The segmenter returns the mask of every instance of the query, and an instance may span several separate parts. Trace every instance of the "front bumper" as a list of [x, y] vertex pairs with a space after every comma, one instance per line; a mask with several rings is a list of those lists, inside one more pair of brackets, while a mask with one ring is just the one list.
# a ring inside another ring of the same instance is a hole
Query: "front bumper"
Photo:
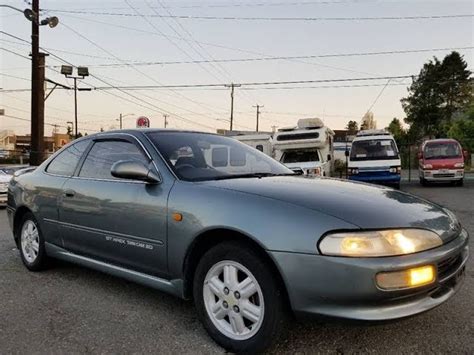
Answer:
[[0, 192], [0, 206], [5, 206], [7, 204], [7, 200], [8, 196], [7, 192]]
[[[457, 238], [440, 247], [427, 251], [405, 256], [377, 258], [353, 258], [279, 252], [271, 252], [282, 274], [289, 296], [292, 308], [296, 315], [320, 315], [360, 320], [390, 320], [409, 316], [429, 310], [447, 301], [460, 287], [469, 253], [467, 233], [464, 229]], [[431, 264], [437, 267], [437, 280], [432, 285], [405, 290], [385, 291], [376, 286], [375, 277], [378, 272], [401, 270]]]
[[400, 178], [401, 180], [400, 174], [375, 175], [361, 175], [357, 174], [355, 175], [351, 175], [349, 176], [349, 180], [364, 182], [377, 184], [396, 184], [400, 183]]
[[445, 181], [455, 181], [460, 180], [464, 178], [464, 169], [451, 169], [447, 170], [420, 170], [420, 176], [426, 180], [431, 182], [440, 181], [440, 182]]

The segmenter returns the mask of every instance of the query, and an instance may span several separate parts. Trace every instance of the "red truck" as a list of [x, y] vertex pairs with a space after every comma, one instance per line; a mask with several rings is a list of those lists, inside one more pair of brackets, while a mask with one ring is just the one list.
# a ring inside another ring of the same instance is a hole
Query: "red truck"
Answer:
[[450, 182], [461, 185], [463, 184], [464, 176], [464, 160], [467, 155], [467, 151], [463, 151], [459, 142], [453, 139], [436, 139], [424, 141], [418, 154], [419, 164], [419, 175], [420, 183], [424, 186], [432, 182]]

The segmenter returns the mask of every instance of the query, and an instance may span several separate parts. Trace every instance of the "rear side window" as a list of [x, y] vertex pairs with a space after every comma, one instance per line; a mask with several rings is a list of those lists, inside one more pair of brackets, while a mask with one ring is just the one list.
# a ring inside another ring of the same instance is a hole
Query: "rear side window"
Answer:
[[148, 165], [148, 160], [137, 146], [127, 141], [100, 141], [95, 143], [89, 152], [80, 171], [79, 176], [82, 177], [104, 179], [118, 179], [111, 175], [111, 168], [114, 163], [123, 160], [135, 160], [141, 162], [146, 165]]
[[72, 176], [81, 157], [91, 140], [83, 140], [67, 148], [56, 156], [48, 166], [46, 172], [51, 174], [67, 176]]

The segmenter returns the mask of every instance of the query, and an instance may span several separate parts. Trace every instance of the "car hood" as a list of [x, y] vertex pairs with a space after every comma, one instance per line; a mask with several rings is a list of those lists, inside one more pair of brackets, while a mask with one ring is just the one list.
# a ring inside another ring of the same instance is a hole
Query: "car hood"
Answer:
[[452, 213], [440, 206], [407, 193], [392, 189], [363, 183], [351, 182], [335, 179], [310, 179], [299, 177], [266, 177], [262, 178], [234, 179], [211, 181], [203, 183], [216, 188], [227, 189], [283, 201], [296, 205], [315, 210], [343, 220], [364, 229], [417, 227], [431, 230], [437, 233], [446, 242], [452, 239], [460, 232], [461, 228], [456, 218]]

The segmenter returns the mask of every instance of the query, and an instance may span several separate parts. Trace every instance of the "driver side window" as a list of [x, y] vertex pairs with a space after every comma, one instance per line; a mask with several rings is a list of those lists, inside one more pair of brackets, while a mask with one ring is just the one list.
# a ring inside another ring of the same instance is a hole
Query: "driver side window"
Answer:
[[112, 179], [117, 180], [118, 178], [111, 176], [111, 167], [115, 162], [123, 160], [136, 160], [147, 166], [149, 162], [148, 160], [137, 146], [127, 141], [97, 141], [93, 146], [89, 152], [80, 171], [79, 176], [82, 177], [102, 179]]

